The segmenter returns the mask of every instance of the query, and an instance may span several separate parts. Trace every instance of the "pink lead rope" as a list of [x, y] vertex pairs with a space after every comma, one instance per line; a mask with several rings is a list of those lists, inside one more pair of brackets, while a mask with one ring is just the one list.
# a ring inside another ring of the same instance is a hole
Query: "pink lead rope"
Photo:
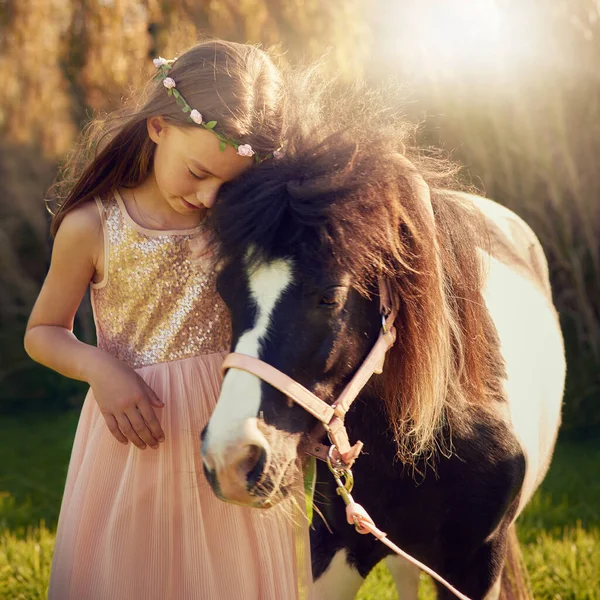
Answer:
[[[312, 442], [307, 449], [307, 453], [326, 462], [334, 476], [338, 487], [337, 492], [346, 503], [346, 516], [349, 524], [354, 524], [357, 531], [362, 534], [370, 533], [394, 552], [431, 576], [462, 600], [470, 600], [434, 571], [402, 550], [386, 538], [387, 534], [378, 529], [364, 508], [355, 502], [351, 495], [353, 480], [351, 468], [361, 451], [363, 444], [359, 440], [351, 447], [344, 423], [345, 416], [355, 399], [374, 373], [382, 373], [387, 352], [397, 339], [394, 324], [399, 308], [392, 302], [389, 287], [385, 280], [379, 279], [380, 310], [382, 317], [382, 328], [375, 344], [367, 357], [336, 401], [329, 405], [300, 384], [272, 366], [252, 356], [231, 352], [225, 359], [222, 365], [223, 373], [232, 368], [245, 371], [267, 382], [298, 404], [320, 421], [332, 443], [329, 448], [318, 443]], [[340, 478], [346, 479], [344, 484]], [[337, 464], [333, 465], [333, 459]]]

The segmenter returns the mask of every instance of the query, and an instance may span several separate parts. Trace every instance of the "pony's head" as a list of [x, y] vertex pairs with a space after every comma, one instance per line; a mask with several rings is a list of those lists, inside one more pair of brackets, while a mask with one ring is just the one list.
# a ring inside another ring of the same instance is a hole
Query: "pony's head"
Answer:
[[[441, 423], [451, 377], [463, 365], [453, 350], [453, 335], [462, 335], [447, 295], [452, 282], [442, 268], [441, 248], [428, 186], [407, 157], [392, 151], [388, 141], [361, 143], [345, 133], [338, 133], [315, 145], [295, 146], [283, 159], [254, 168], [225, 190], [212, 218], [221, 248], [218, 289], [232, 316], [232, 351], [258, 358], [286, 374], [328, 403], [334, 400], [353, 375], [375, 342], [381, 325], [377, 283], [380, 276], [386, 277], [401, 306], [396, 322], [400, 340], [389, 354], [380, 392], [401, 457], [428, 450]], [[270, 506], [283, 496], [297, 477], [297, 452], [304, 435], [314, 429], [318, 421], [275, 388], [247, 372], [232, 369], [226, 373], [217, 406], [201, 438], [206, 475], [217, 494], [230, 501], [257, 506]], [[478, 269], [472, 264], [472, 277]]]

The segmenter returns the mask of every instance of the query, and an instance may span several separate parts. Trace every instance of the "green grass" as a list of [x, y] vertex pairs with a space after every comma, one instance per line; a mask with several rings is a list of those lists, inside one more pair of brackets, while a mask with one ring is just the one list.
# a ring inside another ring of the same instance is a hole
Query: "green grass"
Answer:
[[42, 524], [29, 530], [23, 536], [22, 532], [16, 534], [6, 530], [0, 534], [0, 597], [4, 600], [42, 600], [46, 598], [55, 535]]
[[52, 530], [56, 528], [67, 467], [79, 414], [75, 412], [16, 417], [1, 416], [0, 422], [0, 531], [7, 528], [13, 531], [37, 525], [43, 519]]
[[[1, 600], [35, 600], [45, 598], [56, 526], [68, 460], [78, 416], [74, 413], [27, 418], [3, 418], [0, 424], [0, 588]], [[600, 444], [593, 439], [584, 440], [562, 439], [558, 445], [550, 472], [519, 521], [518, 529], [536, 600], [585, 600], [600, 599]], [[368, 577], [357, 596], [357, 600], [397, 600], [396, 592], [387, 569], [381, 564]], [[427, 576], [421, 575], [420, 600], [433, 600], [435, 596], [433, 585]]]

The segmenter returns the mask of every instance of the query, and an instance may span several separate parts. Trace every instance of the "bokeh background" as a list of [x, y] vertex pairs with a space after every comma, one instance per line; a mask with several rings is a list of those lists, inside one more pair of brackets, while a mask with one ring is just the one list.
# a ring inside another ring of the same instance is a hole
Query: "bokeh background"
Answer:
[[[402, 109], [408, 120], [421, 123], [417, 140], [423, 149], [442, 148], [463, 166], [463, 180], [522, 215], [538, 235], [549, 257], [555, 301], [561, 316], [569, 364], [562, 433], [551, 473], [522, 520], [520, 532], [536, 598], [600, 598], [600, 187], [600, 0], [102, 0], [0, 0], [0, 598], [43, 598], [71, 442], [85, 388], [33, 363], [24, 353], [22, 339], [26, 321], [46, 271], [51, 248], [44, 194], [82, 127], [96, 111], [111, 110], [152, 74], [151, 57], [173, 57], [205, 34], [243, 42], [262, 43], [290, 64], [321, 58], [327, 70], [345, 80], [366, 79], [372, 87], [400, 81], [406, 94]], [[381, 568], [365, 583], [360, 598], [396, 598], [386, 572]], [[85, 303], [77, 316], [76, 331], [84, 341], [94, 342], [90, 308]], [[422, 598], [431, 598], [431, 586], [424, 577]]]

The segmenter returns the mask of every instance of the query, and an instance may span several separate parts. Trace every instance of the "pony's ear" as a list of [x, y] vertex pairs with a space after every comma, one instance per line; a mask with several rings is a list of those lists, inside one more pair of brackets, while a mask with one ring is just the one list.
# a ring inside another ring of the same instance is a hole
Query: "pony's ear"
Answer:
[[390, 245], [394, 250], [394, 255], [392, 259], [392, 270], [400, 266], [410, 272], [423, 268], [424, 265], [411, 264], [418, 255], [426, 260], [428, 273], [434, 273], [437, 278], [441, 277], [440, 255], [437, 229], [429, 186], [414, 164], [405, 156], [399, 153], [395, 153], [388, 156], [388, 173], [393, 174], [388, 180], [390, 187], [388, 192], [394, 196], [398, 206], [397, 221], [392, 223], [394, 230], [392, 234], [398, 241]]
[[434, 227], [435, 224], [434, 215], [429, 187], [413, 163], [403, 155], [399, 153], [394, 153], [391, 157], [392, 162], [396, 165], [398, 171], [405, 179], [411, 192], [412, 197], [416, 199], [422, 208], [424, 208], [431, 221], [428, 226]]

